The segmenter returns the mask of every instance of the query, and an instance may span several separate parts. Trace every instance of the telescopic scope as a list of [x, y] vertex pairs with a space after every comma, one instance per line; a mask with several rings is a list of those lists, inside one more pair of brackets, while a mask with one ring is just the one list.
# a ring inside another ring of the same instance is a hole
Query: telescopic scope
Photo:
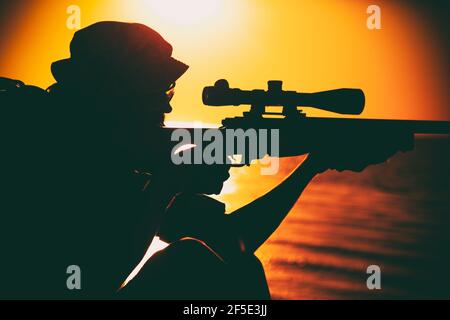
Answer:
[[214, 86], [204, 87], [202, 95], [203, 104], [211, 106], [247, 105], [268, 106], [293, 106], [312, 107], [341, 114], [345, 114], [358, 115], [363, 111], [365, 103], [365, 97], [362, 89], [353, 89], [347, 88], [337, 89], [313, 93], [307, 93], [292, 91], [284, 91], [282, 88], [282, 81], [276, 81], [274, 80], [268, 81], [268, 90], [243, 90], [236, 88], [230, 88], [227, 80], [222, 79], [217, 81]]

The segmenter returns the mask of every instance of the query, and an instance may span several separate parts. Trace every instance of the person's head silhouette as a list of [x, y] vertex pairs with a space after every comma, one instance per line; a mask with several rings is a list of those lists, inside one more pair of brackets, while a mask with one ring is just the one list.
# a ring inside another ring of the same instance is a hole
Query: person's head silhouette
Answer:
[[158, 33], [143, 24], [108, 21], [96, 23], [76, 32], [70, 45], [71, 57], [52, 63], [51, 70], [57, 82], [48, 89], [55, 96], [62, 96], [66, 103], [69, 99], [81, 117], [91, 118], [96, 131], [112, 131], [111, 136], [115, 143], [120, 143], [120, 147], [135, 156], [141, 157], [142, 149], [153, 148], [149, 143], [149, 136], [154, 134], [153, 129], [163, 125], [164, 114], [171, 112], [170, 100], [174, 92], [175, 81], [188, 70], [188, 66], [172, 57], [172, 46]]
[[187, 70], [188, 66], [172, 57], [172, 46], [158, 33], [152, 29], [142, 24], [108, 21], [96, 23], [76, 32], [70, 45], [71, 58], [55, 61], [51, 66], [52, 73], [58, 82], [84, 91], [95, 90], [95, 95], [102, 92], [115, 95], [120, 95], [124, 93], [150, 93], [163, 92]]

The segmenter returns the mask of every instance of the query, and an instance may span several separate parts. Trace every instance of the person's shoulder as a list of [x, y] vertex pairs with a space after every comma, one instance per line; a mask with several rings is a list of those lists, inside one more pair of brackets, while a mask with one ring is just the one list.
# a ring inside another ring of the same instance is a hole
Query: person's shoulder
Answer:
[[185, 268], [189, 268], [192, 264], [197, 267], [200, 265], [210, 264], [218, 265], [223, 262], [222, 258], [217, 253], [201, 240], [190, 237], [185, 237], [172, 243], [165, 249], [155, 254], [154, 263], [165, 263], [169, 262], [175, 265], [181, 265]]
[[36, 132], [36, 128], [31, 126], [42, 126], [42, 121], [46, 120], [46, 116], [45, 112], [50, 102], [48, 93], [43, 89], [33, 85], [28, 85], [18, 80], [0, 77], [0, 101], [2, 118], [9, 120], [4, 124], [8, 124], [15, 128], [20, 126], [21, 131], [28, 128], [35, 134]]
[[192, 238], [184, 238], [171, 244], [163, 250], [155, 254], [145, 265], [139, 273], [123, 290], [124, 297], [137, 298], [166, 299], [189, 299], [206, 298], [217, 291], [215, 288], [223, 288], [223, 281], [221, 277], [226, 271], [223, 261], [209, 248], [202, 241]]

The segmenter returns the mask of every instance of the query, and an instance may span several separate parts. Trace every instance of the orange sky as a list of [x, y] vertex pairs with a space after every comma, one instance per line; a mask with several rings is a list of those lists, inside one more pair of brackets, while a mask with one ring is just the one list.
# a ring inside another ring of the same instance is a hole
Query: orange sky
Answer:
[[[167, 120], [190, 121], [200, 120], [207, 123], [219, 123], [223, 117], [238, 115], [244, 108], [217, 108], [202, 106], [201, 89], [220, 78], [228, 79], [232, 87], [253, 88], [265, 88], [268, 79], [279, 79], [284, 81], [286, 89], [310, 92], [342, 87], [359, 87], [365, 91], [367, 102], [363, 116], [371, 118], [426, 119], [450, 120], [448, 85], [448, 62], [420, 14], [390, 1], [377, 1], [381, 8], [382, 30], [368, 30], [366, 26], [366, 9], [370, 1], [342, 1], [320, 0], [314, 1], [192, 0], [190, 7], [183, 0], [139, 0], [61, 1], [37, 0], [24, 7], [24, 12], [9, 22], [10, 36], [2, 40], [0, 75], [21, 79], [28, 83], [45, 87], [54, 82], [49, 69], [51, 62], [69, 56], [69, 43], [74, 31], [66, 28], [67, 8], [71, 3], [80, 5], [82, 27], [101, 20], [135, 21], [144, 23], [158, 30], [174, 47], [174, 56], [190, 65], [188, 72], [179, 80], [173, 101], [174, 111]], [[334, 116], [330, 113], [308, 110], [309, 115]]]

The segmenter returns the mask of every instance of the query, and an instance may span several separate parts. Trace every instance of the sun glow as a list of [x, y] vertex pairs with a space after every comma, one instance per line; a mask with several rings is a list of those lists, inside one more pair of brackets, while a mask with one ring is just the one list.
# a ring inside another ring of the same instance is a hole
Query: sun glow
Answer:
[[162, 19], [173, 25], [186, 25], [201, 24], [206, 25], [218, 18], [222, 4], [222, 0], [192, 0], [188, 1], [184, 0], [167, 0], [163, 1], [157, 0], [147, 0], [147, 6], [151, 11]]
[[[405, 7], [383, 0], [383, 29], [375, 31], [366, 28], [366, 2], [350, 1], [344, 5], [330, 0], [304, 1], [198, 0], [135, 0], [131, 1], [109, 0], [78, 0], [81, 11], [81, 28], [102, 20], [114, 20], [144, 23], [161, 33], [174, 47], [174, 57], [190, 65], [188, 72], [179, 79], [173, 102], [174, 111], [166, 116], [166, 120], [187, 121], [201, 120], [210, 123], [220, 123], [223, 118], [240, 114], [245, 108], [210, 108], [202, 105], [201, 93], [204, 86], [213, 84], [217, 79], [224, 78], [230, 80], [230, 85], [247, 89], [264, 88], [268, 79], [279, 79], [284, 81], [286, 89], [311, 92], [341, 87], [363, 88], [367, 99], [363, 118], [381, 118], [445, 120], [449, 118], [445, 68], [446, 62], [439, 52], [439, 47], [423, 22]], [[1, 57], [0, 74], [46, 88], [54, 82], [49, 68], [52, 62], [69, 56], [69, 44], [75, 30], [69, 30], [66, 25], [68, 3], [64, 1], [40, 0], [26, 6], [21, 19], [10, 19]], [[331, 116], [320, 111], [307, 110], [310, 116]]]

